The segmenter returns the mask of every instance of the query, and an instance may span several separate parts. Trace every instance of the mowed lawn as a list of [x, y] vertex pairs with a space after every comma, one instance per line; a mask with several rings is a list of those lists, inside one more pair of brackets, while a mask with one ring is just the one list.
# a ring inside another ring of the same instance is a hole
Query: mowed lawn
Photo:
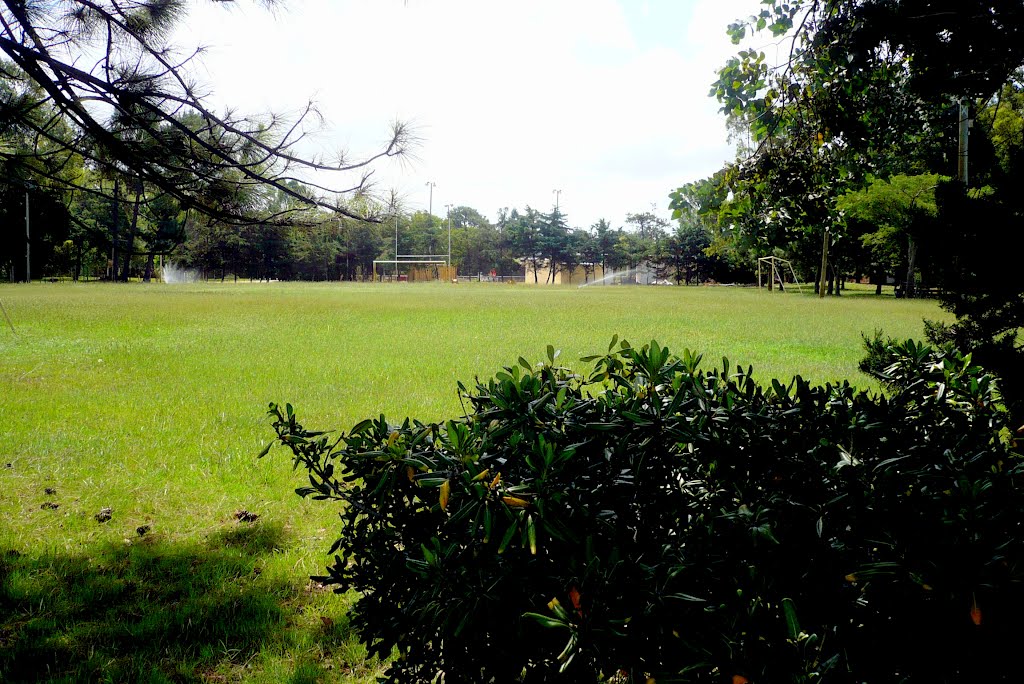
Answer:
[[[862, 354], [860, 333], [881, 329], [893, 337], [923, 337], [922, 318], [945, 318], [934, 302], [877, 298], [862, 290], [829, 299], [728, 287], [567, 288], [497, 285], [210, 284], [180, 285], [41, 284], [0, 286], [0, 295], [18, 334], [0, 319], [0, 681], [372, 681], [380, 664], [366, 661], [345, 620], [348, 598], [334, 595], [307, 579], [325, 566], [337, 515], [328, 505], [300, 500], [292, 490], [304, 483], [282, 450], [258, 461], [255, 457], [272, 434], [265, 412], [268, 401], [291, 402], [308, 428], [345, 428], [370, 415], [436, 420], [461, 414], [455, 383], [489, 375], [520, 357], [539, 362], [548, 343], [563, 351], [560, 360], [580, 369], [579, 356], [605, 351], [612, 336], [704, 352], [705, 365], [751, 363], [761, 380], [798, 374], [817, 381], [848, 378], [860, 386], [873, 386], [855, 367]], [[235, 519], [242, 510], [259, 516], [253, 523]]]

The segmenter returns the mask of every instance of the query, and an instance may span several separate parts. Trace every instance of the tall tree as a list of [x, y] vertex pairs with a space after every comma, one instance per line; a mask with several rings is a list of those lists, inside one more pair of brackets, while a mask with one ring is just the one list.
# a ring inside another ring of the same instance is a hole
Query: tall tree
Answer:
[[725, 174], [743, 230], [758, 233], [759, 253], [783, 247], [809, 277], [822, 265], [822, 246], [828, 249], [827, 262], [835, 268], [814, 278], [817, 283], [830, 276], [829, 289], [851, 262], [850, 242], [836, 201], [843, 193], [860, 188], [870, 174], [922, 173], [949, 151], [941, 148], [956, 132], [949, 99], [921, 88], [907, 47], [883, 36], [884, 26], [876, 22], [880, 13], [916, 22], [912, 3], [925, 16], [937, 9], [920, 3], [883, 0], [785, 2], [766, 1], [758, 15], [729, 26], [734, 41], [739, 42], [751, 31], [769, 31], [789, 48], [787, 58], [778, 66], [767, 65], [763, 51], [742, 50], [721, 69], [713, 91], [727, 116], [749, 122], [754, 150]]
[[711, 233], [700, 221], [679, 220], [675, 230], [660, 241], [657, 254], [658, 274], [660, 278], [673, 278], [677, 284], [685, 282], [686, 285], [704, 280], [710, 276], [712, 258], [708, 256], [707, 251], [711, 244]]
[[642, 240], [657, 240], [664, 236], [666, 230], [670, 224], [670, 222], [650, 212], [641, 212], [637, 213], [628, 213], [625, 220], [626, 223], [632, 226]]
[[580, 265], [583, 269], [585, 282], [589, 282], [595, 275], [597, 265], [601, 264], [602, 256], [598, 239], [595, 233], [576, 228], [572, 232], [572, 240], [578, 255]]
[[540, 234], [541, 248], [548, 265], [548, 271], [547, 282], [553, 282], [555, 275], [565, 261], [569, 246], [569, 231], [566, 217], [556, 205], [550, 213], [541, 216], [540, 225]]
[[617, 238], [609, 223], [606, 219], [602, 218], [590, 227], [595, 237], [596, 243], [596, 249], [600, 256], [600, 262], [602, 267], [602, 271], [607, 275], [609, 264], [607, 259], [612, 258]]
[[644, 261], [652, 257], [655, 250], [655, 242], [642, 237], [636, 232], [620, 230], [617, 234], [617, 240], [613, 252], [614, 259], [616, 264], [629, 270], [635, 269]]
[[541, 213], [527, 206], [521, 215], [515, 208], [508, 214], [505, 224], [505, 233], [510, 248], [517, 258], [529, 265], [533, 272], [534, 282], [537, 283], [539, 279], [538, 271], [545, 256], [545, 246], [542, 240], [542, 232], [543, 217]]
[[177, 202], [166, 195], [158, 195], [145, 205], [146, 219], [146, 231], [143, 237], [146, 247], [146, 265], [143, 279], [147, 282], [153, 278], [156, 258], [166, 256], [185, 239], [185, 223], [187, 219], [187, 212], [182, 212]]
[[453, 237], [453, 263], [457, 263], [461, 271], [468, 274], [488, 273], [497, 266], [500, 252], [498, 231], [480, 212], [473, 208], [465, 206], [453, 207], [450, 214]]
[[402, 232], [403, 253], [436, 255], [447, 254], [447, 231], [439, 217], [433, 216], [423, 211], [417, 211], [410, 216], [405, 228]]
[[[975, 351], [975, 358], [1004, 376], [1003, 395], [1017, 419], [1024, 421], [1024, 354], [1016, 334], [1024, 324], [1024, 287], [1005, 258], [1008, 250], [992, 248], [1007, 241], [1001, 231], [1024, 220], [1019, 188], [995, 182], [991, 190], [969, 190], [966, 159], [956, 147], [958, 108], [986, 111], [993, 106], [991, 134], [978, 136], [980, 142], [995, 140], [996, 103], [1019, 82], [1018, 73], [1024, 65], [1024, 2], [985, 0], [765, 0], [759, 14], [729, 27], [737, 43], [751, 31], [766, 30], [789, 41], [788, 59], [776, 70], [768, 69], [762, 53], [744, 49], [721, 70], [713, 92], [729, 115], [745, 114], [758, 144], [753, 156], [736, 167], [734, 190], [753, 199], [751, 205], [774, 209], [784, 221], [792, 222], [793, 213], [820, 206], [823, 220], [835, 221], [836, 200], [845, 190], [855, 190], [871, 175], [938, 173], [951, 176], [959, 168], [959, 182], [940, 184], [936, 191], [937, 224], [944, 233], [943, 305], [958, 317], [946, 336]], [[1011, 151], [991, 179], [1020, 164], [1020, 153]]]
[[[39, 275], [54, 248], [68, 238], [73, 218], [66, 209], [75, 195], [66, 188], [68, 184], [83, 176], [83, 159], [63, 146], [70, 132], [58, 111], [46, 100], [40, 88], [28, 79], [15, 64], [0, 58], [0, 268], [8, 270], [13, 278], [22, 279], [31, 274]], [[46, 130], [47, 136], [40, 135], [36, 129]], [[31, 258], [31, 267], [26, 263], [26, 256]]]
[[[874, 229], [860, 236], [860, 242], [869, 248], [879, 269], [876, 278], [879, 289], [884, 275], [902, 276], [902, 290], [908, 298], [914, 296], [917, 273], [923, 261], [919, 251], [922, 246], [931, 247], [936, 237], [934, 224], [937, 213], [936, 190], [943, 178], [934, 173], [914, 176], [897, 175], [887, 180], [878, 179], [865, 189], [849, 193], [838, 199], [838, 206], [849, 220], [860, 220]], [[896, 272], [901, 266], [903, 270], [902, 275]]]
[[730, 183], [736, 167], [728, 167], [707, 178], [685, 184], [670, 193], [670, 207], [680, 226], [700, 226], [708, 235], [709, 243], [705, 250], [714, 274], [708, 273], [707, 277], [749, 280], [756, 269], [756, 259], [772, 250], [770, 243], [775, 240], [785, 243], [785, 238], [778, 233], [779, 223], [754, 220], [750, 199], [744, 196], [737, 198], [731, 196]]

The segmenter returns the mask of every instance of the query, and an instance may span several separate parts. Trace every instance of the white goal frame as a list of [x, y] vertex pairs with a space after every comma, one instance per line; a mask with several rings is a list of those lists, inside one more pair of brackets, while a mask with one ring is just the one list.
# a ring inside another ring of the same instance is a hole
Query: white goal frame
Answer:
[[[385, 265], [390, 264], [394, 265], [394, 273], [393, 277], [397, 279], [399, 267], [401, 265], [440, 266], [448, 266], [447, 260], [441, 257], [445, 255], [398, 255], [399, 259], [383, 259], [373, 260], [373, 280], [377, 281], [377, 268], [378, 264]], [[383, 278], [384, 274], [382, 269], [381, 275]]]
[[772, 289], [772, 285], [776, 280], [781, 283], [783, 282], [783, 275], [785, 267], [787, 266], [800, 293], [802, 294], [802, 286], [790, 261], [779, 257], [771, 256], [758, 258], [758, 289], [762, 288], [762, 263], [766, 264], [769, 269], [768, 277], [769, 289]]

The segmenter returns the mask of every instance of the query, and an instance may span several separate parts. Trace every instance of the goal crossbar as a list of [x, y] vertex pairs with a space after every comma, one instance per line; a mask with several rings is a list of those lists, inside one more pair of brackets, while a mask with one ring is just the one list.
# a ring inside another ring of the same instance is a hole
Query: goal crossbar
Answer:
[[391, 259], [389, 260], [375, 260], [371, 263], [375, 266], [379, 264], [410, 265], [420, 264], [423, 265], [444, 265], [448, 263], [444, 260], [400, 260]]

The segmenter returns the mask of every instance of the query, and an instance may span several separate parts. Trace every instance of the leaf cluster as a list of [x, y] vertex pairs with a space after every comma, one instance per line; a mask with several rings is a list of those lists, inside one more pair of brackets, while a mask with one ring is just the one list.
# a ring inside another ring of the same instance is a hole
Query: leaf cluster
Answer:
[[537, 366], [523, 359], [463, 392], [467, 415], [445, 422], [367, 420], [336, 436], [304, 429], [291, 406], [270, 405], [278, 442], [288, 447], [310, 481], [297, 494], [340, 504], [341, 534], [330, 549], [335, 561], [320, 581], [361, 593], [350, 619], [373, 654], [397, 656], [388, 670], [388, 682], [626, 681], [921, 682], [1008, 681], [1015, 669], [1016, 618], [1024, 604], [1024, 512], [1020, 494], [1024, 465], [1007, 436], [992, 377], [952, 348], [934, 349], [911, 342], [886, 347], [888, 396], [859, 392], [847, 382], [817, 386], [805, 381], [756, 383], [750, 370], [728, 363], [705, 371], [697, 354], [674, 355], [654, 342], [639, 348], [614, 339], [606, 354], [585, 359], [591, 369], [583, 376], [559, 365], [553, 347]]
[[[986, 13], [982, 3], [894, 2], [887, 0], [857, 0], [853, 2], [764, 0], [759, 14], [731, 25], [728, 32], [737, 43], [756, 33], [770, 33], [781, 49], [777, 64], [768, 63], [762, 50], [742, 49], [720, 69], [711, 91], [734, 126], [745, 128], [753, 144], [745, 158], [731, 166], [725, 180], [733, 196], [726, 219], [736, 224], [749, 242], [790, 250], [806, 271], [814, 271], [813, 244], [821, 244], [822, 226], [828, 226], [833, 234], [848, 238], [837, 200], [844, 192], [864, 187], [871, 178], [949, 169], [950, 144], [956, 140], [953, 98], [974, 93], [982, 82], [1002, 83], [1008, 74], [1005, 62], [1023, 59], [1015, 46], [1004, 53], [1011, 56], [978, 64], [977, 56], [993, 49], [981, 42], [986, 35], [1005, 48], [1006, 38], [993, 36], [988, 24], [1004, 23], [1008, 30], [1017, 31], [1022, 17], [1002, 6]], [[831, 247], [840, 270], [849, 271], [854, 250]], [[945, 36], [957, 46], [946, 50], [935, 37]], [[968, 84], [968, 68], [982, 80]], [[963, 28], [975, 25], [977, 35]]]

